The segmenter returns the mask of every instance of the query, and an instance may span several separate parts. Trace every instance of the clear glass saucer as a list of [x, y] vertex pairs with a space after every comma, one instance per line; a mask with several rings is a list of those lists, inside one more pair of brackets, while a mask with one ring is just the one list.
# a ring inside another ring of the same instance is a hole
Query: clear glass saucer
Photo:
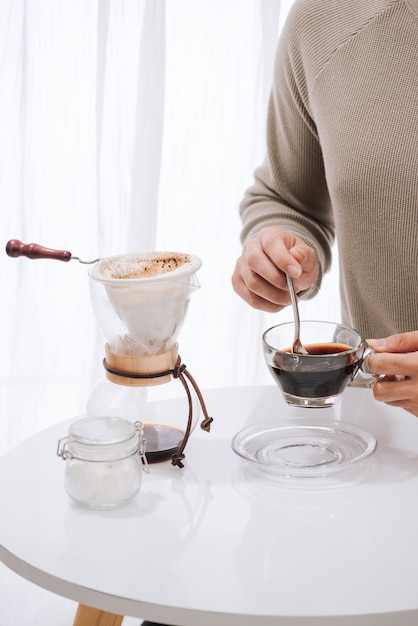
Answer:
[[244, 429], [236, 434], [232, 440], [232, 448], [236, 454], [271, 475], [288, 478], [308, 478], [329, 476], [363, 463], [376, 450], [377, 442], [374, 436], [359, 426], [338, 420], [307, 418], [302, 417], [276, 422], [259, 423]]

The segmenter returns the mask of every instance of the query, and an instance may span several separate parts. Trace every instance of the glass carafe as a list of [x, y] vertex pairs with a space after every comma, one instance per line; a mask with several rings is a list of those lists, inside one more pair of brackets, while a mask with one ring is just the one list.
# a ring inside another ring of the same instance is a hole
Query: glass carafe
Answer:
[[171, 458], [173, 464], [182, 467], [185, 445], [199, 418], [202, 408], [205, 414], [202, 424], [202, 429], [209, 430], [211, 418], [207, 416], [202, 397], [193, 378], [179, 358], [177, 338], [183, 323], [191, 294], [200, 286], [195, 275], [202, 261], [194, 255], [171, 252], [153, 252], [149, 253], [121, 255], [102, 259], [89, 270], [93, 306], [106, 340], [104, 366], [106, 375], [93, 389], [87, 402], [87, 414], [92, 415], [106, 415], [139, 421], [143, 424], [146, 443], [146, 456], [149, 463]]

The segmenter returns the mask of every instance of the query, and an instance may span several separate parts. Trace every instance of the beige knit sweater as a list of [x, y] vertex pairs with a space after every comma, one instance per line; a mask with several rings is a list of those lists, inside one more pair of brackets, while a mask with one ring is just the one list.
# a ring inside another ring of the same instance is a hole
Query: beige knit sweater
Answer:
[[[322, 272], [330, 266], [330, 247], [336, 234], [339, 247], [342, 319], [368, 337], [377, 337], [418, 328], [418, 0], [295, 0], [279, 42], [267, 126], [267, 155], [264, 164], [256, 170], [254, 184], [246, 193], [240, 208], [243, 223], [242, 240], [252, 237], [264, 226], [277, 226], [296, 233], [316, 248]], [[308, 295], [312, 296], [320, 285], [320, 281]]]

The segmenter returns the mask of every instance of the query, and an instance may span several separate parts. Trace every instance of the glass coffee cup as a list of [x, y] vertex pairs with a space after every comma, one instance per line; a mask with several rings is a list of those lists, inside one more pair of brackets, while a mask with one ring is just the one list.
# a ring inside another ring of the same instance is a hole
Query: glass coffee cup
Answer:
[[262, 339], [265, 360], [272, 375], [282, 392], [287, 404], [300, 407], [315, 408], [331, 407], [337, 402], [348, 385], [360, 371], [369, 376], [370, 381], [374, 380], [367, 367], [367, 357], [373, 353], [362, 336], [356, 330], [338, 323], [319, 321], [302, 321], [300, 331], [301, 340], [308, 354], [297, 354], [292, 352], [295, 327], [293, 321], [277, 325], [264, 332]]

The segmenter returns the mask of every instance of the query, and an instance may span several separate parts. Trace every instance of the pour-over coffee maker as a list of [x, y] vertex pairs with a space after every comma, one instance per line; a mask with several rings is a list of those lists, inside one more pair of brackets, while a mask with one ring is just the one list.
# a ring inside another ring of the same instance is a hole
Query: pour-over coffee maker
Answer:
[[120, 255], [85, 262], [66, 251], [51, 250], [35, 244], [23, 244], [16, 240], [10, 240], [6, 248], [7, 254], [14, 257], [49, 258], [65, 261], [75, 258], [82, 263], [90, 263], [89, 277], [93, 307], [105, 339], [104, 377], [94, 387], [87, 401], [86, 413], [91, 416], [118, 417], [143, 424], [143, 435], [146, 442], [145, 455], [149, 463], [171, 459], [173, 465], [183, 468], [184, 450], [190, 435], [203, 411], [203, 418], [200, 425], [203, 430], [209, 431], [212, 420], [208, 415], [202, 395], [194, 379], [181, 360], [177, 341], [185, 316], [191, 294], [200, 287], [196, 275], [202, 261], [194, 255], [175, 252], [152, 252]]
[[[92, 300], [95, 311], [106, 339], [104, 366], [106, 375], [93, 390], [87, 404], [87, 412], [91, 415], [115, 415], [143, 422], [146, 445], [146, 456], [149, 463], [171, 458], [173, 464], [181, 466], [188, 437], [196, 425], [201, 408], [206, 412], [202, 397], [194, 380], [181, 361], [178, 351], [177, 337], [182, 326], [191, 294], [199, 287], [195, 274], [201, 265], [201, 260], [194, 255], [166, 252], [154, 252], [143, 254], [128, 254], [102, 259], [89, 270]], [[183, 397], [173, 398], [173, 390], [167, 389], [167, 383], [174, 384], [177, 379], [184, 388]], [[211, 419], [205, 414], [201, 427], [208, 431]]]

